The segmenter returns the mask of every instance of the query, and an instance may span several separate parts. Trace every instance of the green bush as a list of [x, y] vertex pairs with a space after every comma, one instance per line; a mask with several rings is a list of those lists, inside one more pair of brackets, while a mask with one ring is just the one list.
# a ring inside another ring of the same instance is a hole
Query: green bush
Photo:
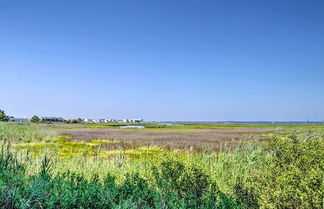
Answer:
[[235, 196], [237, 201], [249, 208], [255, 208], [256, 206], [262, 208], [323, 208], [323, 193], [324, 189], [323, 184], [324, 162], [324, 137], [323, 133], [315, 132], [307, 132], [305, 133], [294, 133], [288, 136], [277, 136], [271, 141], [269, 149], [270, 154], [261, 168], [255, 169], [255, 173], [250, 176], [248, 181], [236, 185], [235, 190]]
[[34, 123], [38, 123], [42, 120], [37, 116], [35, 115], [31, 118], [30, 122]]
[[5, 122], [9, 121], [10, 117], [5, 114], [4, 110], [1, 110], [0, 108], [0, 121], [4, 121]]
[[[182, 200], [188, 208], [235, 208], [236, 204], [231, 199], [221, 192], [219, 190], [216, 184], [212, 182], [210, 176], [206, 174], [200, 169], [197, 167], [183, 165], [180, 161], [168, 160], [163, 162], [157, 167], [153, 167], [153, 175], [156, 183], [163, 199], [168, 199], [164, 196], [176, 196], [178, 200]], [[180, 206], [182, 202], [178, 202], [178, 206]]]
[[274, 139], [270, 146], [273, 157], [270, 160], [268, 168], [265, 173], [264, 180], [262, 183], [262, 202], [266, 207], [277, 208], [322, 208], [323, 194], [324, 189], [323, 184], [324, 162], [324, 136], [321, 134], [313, 134], [309, 133], [307, 136], [294, 134], [289, 136], [288, 138], [278, 138]]

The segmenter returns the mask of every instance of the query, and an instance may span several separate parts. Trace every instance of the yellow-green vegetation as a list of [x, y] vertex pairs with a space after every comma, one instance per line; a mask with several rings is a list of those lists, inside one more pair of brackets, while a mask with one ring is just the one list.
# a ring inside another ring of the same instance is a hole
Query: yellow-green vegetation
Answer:
[[49, 142], [37, 141], [25, 143], [15, 143], [13, 146], [16, 151], [28, 150], [29, 154], [35, 157], [38, 157], [45, 153], [55, 153], [62, 157], [73, 157], [73, 155], [80, 155], [88, 157], [92, 157], [100, 155], [105, 158], [111, 159], [114, 155], [122, 154], [131, 158], [141, 158], [157, 154], [163, 152], [167, 152], [163, 149], [158, 147], [139, 147], [134, 149], [114, 150], [101, 150], [101, 145], [108, 144], [117, 144], [121, 142], [114, 140], [96, 140], [96, 139], [86, 142], [72, 141], [69, 136], [59, 136], [57, 140]]
[[44, 142], [40, 141], [27, 143], [20, 143], [14, 144], [14, 148], [18, 151], [25, 150], [27, 149], [31, 154], [35, 156], [39, 156], [46, 151], [47, 152], [58, 153], [61, 157], [65, 157], [70, 156], [77, 153], [82, 153], [91, 156], [93, 156], [95, 151], [95, 147], [96, 147], [103, 143], [104, 142], [99, 142], [95, 140], [93, 143], [92, 141], [85, 143], [87, 142], [76, 142], [69, 140], [69, 136], [59, 136], [57, 140], [56, 141], [48, 142]]
[[160, 147], [139, 147], [135, 149], [129, 149], [121, 151], [120, 150], [108, 151], [102, 151], [99, 153], [103, 156], [107, 156], [106, 157], [112, 154], [120, 154], [128, 157], [132, 159], [143, 159], [151, 157], [154, 157], [161, 153], [163, 153], [170, 152]]
[[[100, 140], [74, 141], [68, 136], [58, 136], [52, 141], [34, 140], [29, 142], [12, 138], [13, 148], [5, 142], [0, 150], [0, 208], [323, 208], [324, 132], [316, 129], [310, 130], [299, 129], [286, 132], [281, 132], [271, 135], [272, 139], [266, 146], [255, 141], [242, 143], [234, 150], [222, 150], [216, 153], [207, 148], [202, 153], [166, 150], [158, 147], [135, 147], [131, 149], [109, 150], [103, 148], [121, 142], [117, 141]], [[27, 126], [32, 131], [39, 132], [40, 130]], [[11, 136], [8, 130], [6, 136]]]

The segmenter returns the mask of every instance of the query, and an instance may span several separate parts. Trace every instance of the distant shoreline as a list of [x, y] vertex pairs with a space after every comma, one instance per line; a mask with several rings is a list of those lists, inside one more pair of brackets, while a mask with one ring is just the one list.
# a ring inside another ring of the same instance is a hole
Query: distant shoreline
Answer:
[[261, 125], [324, 125], [324, 121], [154, 121], [154, 123], [183, 123], [208, 124], [242, 124]]

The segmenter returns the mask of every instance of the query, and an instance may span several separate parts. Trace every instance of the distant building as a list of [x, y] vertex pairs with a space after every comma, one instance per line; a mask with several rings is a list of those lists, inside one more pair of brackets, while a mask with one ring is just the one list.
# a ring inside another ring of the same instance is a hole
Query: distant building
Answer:
[[30, 119], [26, 118], [10, 118], [10, 121], [15, 122], [30, 122]]
[[132, 119], [128, 118], [130, 119], [124, 119], [122, 120], [124, 124], [125, 123], [142, 123], [143, 121], [143, 119]]
[[106, 123], [106, 120], [104, 119], [99, 119], [99, 121], [98, 119], [99, 123]]
[[117, 123], [119, 121], [116, 119], [107, 119], [108, 123]]
[[95, 122], [91, 119], [86, 118], [82, 120], [84, 121], [82, 122], [87, 123], [93, 123]]
[[84, 123], [103, 123], [104, 121], [104, 119], [90, 119], [86, 118], [82, 120]]
[[[143, 121], [143, 119], [130, 119], [132, 118], [124, 119], [111, 119], [113, 118], [105, 119], [91, 119], [87, 118], [81, 119], [65, 119], [61, 117], [40, 117], [40, 121], [47, 122], [57, 122], [76, 121], [86, 123], [142, 123]], [[15, 122], [30, 122], [30, 119], [26, 118], [16, 118], [12, 117], [11, 116], [10, 121]]]
[[145, 120], [141, 119], [132, 119], [132, 122], [135, 123], [141, 123]]
[[41, 119], [40, 117], [41, 121], [48, 122], [64, 122], [64, 118], [60, 117], [41, 117]]
[[81, 122], [88, 123], [142, 123], [143, 121], [143, 119], [111, 119], [113, 118], [107, 119], [90, 119], [86, 118], [81, 120], [83, 121]]
[[113, 119], [105, 119], [105, 121], [103, 122], [108, 123], [112, 123], [113, 121]]

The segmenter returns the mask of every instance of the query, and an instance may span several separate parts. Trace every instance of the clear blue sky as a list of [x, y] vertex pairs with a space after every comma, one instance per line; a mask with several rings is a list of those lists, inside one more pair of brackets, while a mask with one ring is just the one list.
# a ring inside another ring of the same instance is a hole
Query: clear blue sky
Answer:
[[133, 117], [151, 120], [324, 120], [324, 0], [257, 0], [253, 1], [209, 0], [119, 0], [111, 1], [83, 0], [20, 0], [0, 0], [0, 109], [4, 109], [7, 114], [19, 117], [36, 115], [49, 116], [102, 118], [116, 118]]

